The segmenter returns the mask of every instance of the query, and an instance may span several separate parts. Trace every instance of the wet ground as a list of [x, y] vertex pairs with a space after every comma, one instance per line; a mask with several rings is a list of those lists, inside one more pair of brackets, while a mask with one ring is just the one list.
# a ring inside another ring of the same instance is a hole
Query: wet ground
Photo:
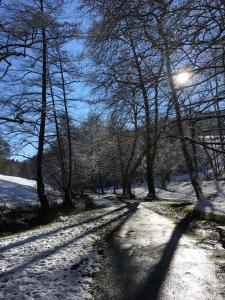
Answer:
[[225, 299], [225, 282], [224, 278], [225, 266], [225, 251], [219, 244], [215, 245], [208, 243], [201, 238], [188, 234], [193, 218], [189, 215], [183, 218], [177, 223], [153, 211], [150, 203], [141, 203], [133, 211], [133, 212], [122, 226], [110, 236], [106, 244], [103, 267], [97, 276], [94, 299], [99, 300], [125, 300], [160, 299], [169, 300], [173, 299], [204, 300], [216, 300]]

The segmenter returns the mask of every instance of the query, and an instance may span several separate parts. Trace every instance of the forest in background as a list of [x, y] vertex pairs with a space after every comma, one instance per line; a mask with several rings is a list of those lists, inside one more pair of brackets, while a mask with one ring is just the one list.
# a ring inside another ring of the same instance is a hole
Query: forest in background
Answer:
[[[205, 199], [201, 185], [201, 178], [219, 180], [224, 179], [225, 161], [225, 104], [224, 99], [225, 89], [225, 50], [224, 46], [225, 10], [225, 1], [178, 1], [168, 0], [150, 2], [142, 0], [127, 1], [87, 0], [79, 1], [49, 0], [21, 1], [0, 1], [0, 36], [1, 108], [0, 119], [3, 150], [1, 156], [2, 173], [27, 177], [37, 180], [37, 193], [43, 212], [48, 212], [50, 208], [45, 189], [46, 184], [50, 184], [63, 193], [64, 206], [71, 207], [76, 196], [88, 190], [104, 192], [105, 188], [111, 187], [115, 189], [122, 186], [124, 198], [132, 198], [132, 184], [147, 182], [148, 187], [147, 201], [156, 198], [155, 185], [165, 188], [172, 174], [181, 174], [187, 171], [199, 202]], [[9, 161], [10, 152], [19, 154], [28, 144], [36, 149], [36, 155], [22, 162]], [[79, 120], [77, 101], [89, 104], [93, 112]], [[83, 82], [91, 92], [85, 99], [77, 98], [77, 83]], [[83, 46], [81, 51], [75, 49], [74, 42], [79, 43]]]

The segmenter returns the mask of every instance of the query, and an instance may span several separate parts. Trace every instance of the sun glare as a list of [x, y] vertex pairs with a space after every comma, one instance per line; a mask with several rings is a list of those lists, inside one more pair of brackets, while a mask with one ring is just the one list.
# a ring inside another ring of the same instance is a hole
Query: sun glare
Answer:
[[181, 72], [176, 75], [175, 74], [175, 79], [176, 85], [181, 86], [185, 85], [189, 80], [190, 78], [190, 73], [186, 71], [183, 71]]

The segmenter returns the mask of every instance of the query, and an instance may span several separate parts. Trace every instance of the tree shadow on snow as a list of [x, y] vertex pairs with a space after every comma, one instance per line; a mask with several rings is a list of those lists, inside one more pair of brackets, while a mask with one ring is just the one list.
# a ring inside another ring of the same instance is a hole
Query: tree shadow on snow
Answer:
[[41, 233], [35, 234], [27, 238], [22, 239], [15, 242], [9, 243], [8, 245], [0, 247], [0, 254], [6, 251], [8, 251], [14, 248], [25, 245], [25, 244], [30, 243], [39, 239], [45, 238], [63, 231], [63, 230], [67, 230], [67, 229], [79, 227], [80, 225], [87, 224], [100, 219], [103, 217], [107, 216], [120, 211], [127, 207], [128, 207], [128, 205], [124, 205], [124, 206], [111, 210], [108, 212], [101, 214], [97, 216], [86, 219], [83, 221], [77, 223], [75, 222], [72, 224], [58, 228]]
[[[128, 206], [124, 206], [119, 209], [114, 210], [109, 213], [99, 216], [95, 218], [92, 218], [92, 221], [113, 213], [113, 212], [117, 211], [117, 212], [125, 208], [127, 208], [127, 210], [119, 215], [108, 220], [101, 224], [96, 226], [69, 240], [64, 243], [57, 245], [50, 249], [45, 250], [35, 255], [14, 267], [0, 274], [0, 280], [4, 281], [7, 280], [7, 277], [16, 274], [16, 273], [24, 270], [25, 269], [30, 267], [36, 263], [38, 263], [41, 259], [45, 259], [53, 255], [67, 247], [87, 236], [94, 233], [99, 230], [103, 229], [104, 227], [108, 226], [113, 223], [118, 221], [122, 223], [126, 221], [134, 211], [134, 206], [136, 209], [137, 205], [126, 205]], [[46, 235], [44, 236], [48, 236], [48, 234], [52, 234], [52, 232], [48, 233], [48, 232], [44, 234]], [[66, 228], [60, 228], [60, 231], [62, 231]], [[73, 225], [72, 225], [68, 227], [71, 228], [75, 226]], [[74, 225], [77, 226], [78, 226], [78, 224]]]
[[[141, 251], [146, 251], [149, 259], [153, 261], [151, 268], [144, 274], [141, 264], [140, 267], [137, 262], [132, 262], [133, 256], [132, 251], [129, 255], [129, 249], [122, 249], [118, 240], [114, 237], [111, 238], [108, 249], [108, 268], [100, 278], [103, 282], [99, 288], [98, 294], [95, 299], [100, 300], [110, 300], [114, 299], [119, 300], [154, 300], [160, 298], [160, 290], [166, 278], [172, 260], [174, 256], [181, 238], [187, 231], [194, 220], [200, 218], [199, 205], [196, 205], [193, 211], [187, 214], [175, 227], [167, 244], [155, 247], [149, 246], [144, 247], [138, 251], [134, 260], [138, 260], [141, 256], [143, 252]], [[201, 213], [207, 206], [208, 202], [204, 202], [204, 208], [201, 204]], [[158, 258], [154, 260], [156, 256]]]
[[[200, 216], [204, 211], [209, 204], [208, 201], [204, 201], [204, 204], [196, 204], [192, 212], [188, 213], [175, 227], [170, 238], [163, 251], [163, 253], [158, 263], [154, 267], [152, 271], [150, 271], [146, 279], [137, 289], [131, 299], [136, 300], [146, 299], [153, 300], [160, 298], [160, 290], [167, 276], [168, 271], [172, 260], [174, 256], [180, 240], [183, 235], [187, 232], [191, 224], [195, 219], [199, 219]], [[213, 208], [210, 202], [210, 209], [214, 209]]]

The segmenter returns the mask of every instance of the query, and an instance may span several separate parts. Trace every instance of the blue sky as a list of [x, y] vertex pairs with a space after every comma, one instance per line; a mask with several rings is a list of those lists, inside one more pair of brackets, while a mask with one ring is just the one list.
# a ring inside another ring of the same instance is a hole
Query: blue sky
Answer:
[[[76, 103], [71, 107], [70, 112], [71, 116], [75, 119], [81, 121], [86, 117], [90, 110], [90, 108], [82, 99], [90, 99], [90, 90], [87, 85], [83, 82], [79, 82], [74, 84], [74, 88], [76, 99], [81, 99], [81, 101], [76, 101]], [[12, 154], [11, 158], [24, 161], [25, 157], [30, 157], [36, 154], [36, 148], [31, 145], [24, 146], [22, 150], [18, 150], [17, 142], [19, 144], [20, 137], [13, 139], [11, 144], [12, 146]], [[86, 31], [88, 21], [86, 17], [78, 15], [78, 11], [76, 10], [76, 6], [80, 3], [76, 0], [70, 2], [74, 5], [69, 5], [66, 12], [68, 13], [66, 21], [75, 21], [79, 20], [81, 27], [82, 31]], [[81, 53], [84, 49], [84, 44], [83, 40], [75, 40], [66, 44], [65, 48], [69, 51], [74, 55]], [[88, 63], [85, 60], [84, 63]]]

